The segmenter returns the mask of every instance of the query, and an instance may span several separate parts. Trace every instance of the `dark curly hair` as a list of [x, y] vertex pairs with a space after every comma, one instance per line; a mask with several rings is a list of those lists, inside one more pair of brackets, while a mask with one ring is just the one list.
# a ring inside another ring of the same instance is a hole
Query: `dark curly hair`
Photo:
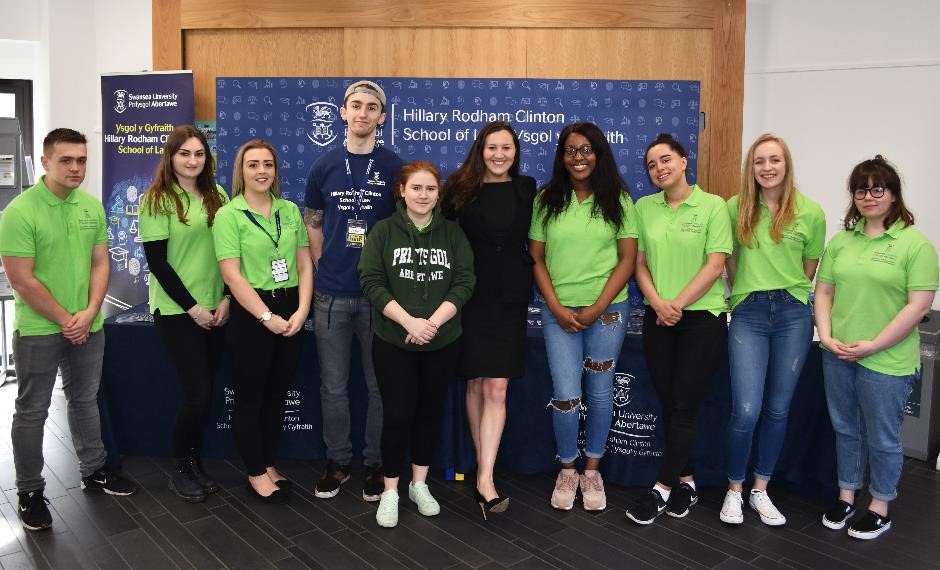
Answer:
[[516, 178], [519, 173], [519, 165], [520, 145], [518, 136], [511, 125], [505, 121], [499, 120], [488, 123], [480, 130], [469, 151], [465, 160], [458, 170], [449, 176], [443, 188], [442, 197], [442, 203], [446, 205], [446, 212], [458, 216], [463, 209], [478, 197], [486, 171], [486, 166], [483, 160], [483, 152], [487, 137], [492, 134], [501, 131], [508, 131], [512, 137], [516, 152], [513, 162], [509, 169], [510, 178]]

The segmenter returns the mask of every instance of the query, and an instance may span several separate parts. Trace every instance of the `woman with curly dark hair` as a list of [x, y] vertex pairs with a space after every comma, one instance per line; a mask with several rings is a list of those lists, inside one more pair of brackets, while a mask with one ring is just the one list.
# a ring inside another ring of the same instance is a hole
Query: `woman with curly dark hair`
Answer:
[[[626, 329], [628, 291], [625, 287], [634, 269], [637, 235], [635, 211], [604, 133], [593, 123], [574, 123], [563, 128], [558, 139], [551, 178], [536, 199], [529, 234], [529, 249], [535, 262], [534, 275], [542, 300], [543, 335], [554, 388], [551, 404], [558, 456], [561, 466], [550, 502], [555, 509], [571, 510], [580, 485], [585, 510], [605, 510], [607, 498], [598, 468], [606, 448], [613, 410], [613, 379]], [[578, 436], [582, 394], [587, 408], [584, 473], [579, 476], [574, 463], [580, 454]]]
[[474, 294], [462, 310], [461, 354], [457, 373], [467, 380], [466, 402], [468, 419], [476, 450], [477, 476], [475, 495], [484, 517], [490, 512], [502, 512], [508, 507], [509, 499], [498, 494], [493, 479], [493, 470], [506, 417], [506, 396], [509, 378], [523, 376], [525, 368], [527, 309], [532, 293], [532, 259], [527, 250], [527, 234], [531, 219], [536, 186], [534, 179], [519, 174], [519, 140], [511, 125], [504, 121], [493, 121], [481, 128], [462, 166], [449, 177], [444, 186], [442, 204], [444, 215], [457, 220], [473, 248], [476, 283]]

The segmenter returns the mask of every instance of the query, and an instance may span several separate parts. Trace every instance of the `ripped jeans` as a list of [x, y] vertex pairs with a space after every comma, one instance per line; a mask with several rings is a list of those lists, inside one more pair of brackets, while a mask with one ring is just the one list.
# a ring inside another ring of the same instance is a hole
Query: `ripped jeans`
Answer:
[[[604, 454], [612, 419], [613, 405], [613, 381], [617, 362], [627, 328], [628, 311], [626, 302], [612, 303], [598, 320], [583, 332], [569, 333], [562, 329], [548, 307], [542, 303], [543, 334], [553, 385], [553, 400], [549, 404], [552, 408], [554, 430], [559, 460], [563, 463], [573, 462], [579, 455], [578, 442], [579, 424], [582, 400], [586, 410], [584, 455], [591, 458], [601, 458]], [[576, 311], [580, 307], [568, 307]]]

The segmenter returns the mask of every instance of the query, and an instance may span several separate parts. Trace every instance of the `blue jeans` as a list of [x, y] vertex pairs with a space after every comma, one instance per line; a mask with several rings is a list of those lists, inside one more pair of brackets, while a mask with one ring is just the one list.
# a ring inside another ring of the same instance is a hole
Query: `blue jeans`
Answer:
[[18, 386], [11, 432], [17, 489], [20, 493], [44, 489], [45, 481], [41, 473], [44, 465], [43, 450], [44, 425], [47, 418], [57, 372], [61, 370], [63, 390], [67, 401], [67, 416], [71, 438], [78, 459], [80, 475], [87, 478], [106, 463], [106, 453], [101, 437], [101, 428], [97, 398], [101, 377], [105, 340], [104, 331], [92, 332], [85, 343], [75, 346], [61, 334], [21, 336], [18, 331], [13, 334], [13, 350]]
[[[573, 462], [579, 456], [578, 439], [580, 412], [582, 407], [586, 408], [585, 435], [585, 457], [602, 458], [605, 451], [613, 413], [613, 381], [618, 360], [627, 328], [628, 311], [626, 301], [610, 305], [600, 318], [584, 331], [577, 333], [568, 333], [563, 330], [547, 306], [542, 304], [543, 333], [548, 362], [553, 382], [553, 424], [559, 460], [563, 463]], [[561, 403], [570, 403], [567, 409], [559, 409]]]
[[890, 501], [896, 498], [903, 460], [903, 448], [901, 432], [905, 404], [920, 373], [903, 376], [895, 376], [879, 373], [855, 363], [840, 360], [830, 352], [823, 350], [824, 383], [829, 413], [836, 436], [837, 475], [839, 488], [845, 490], [861, 489], [867, 455], [870, 471], [870, 493], [873, 498], [884, 501]]
[[732, 483], [742, 483], [750, 456], [755, 428], [760, 418], [758, 433], [758, 451], [754, 475], [757, 479], [770, 480], [786, 436], [789, 407], [812, 341], [813, 329], [811, 309], [784, 290], [752, 292], [733, 310], [729, 331], [729, 349], [732, 403], [728, 440], [728, 480]]
[[351, 361], [351, 353], [353, 334], [358, 339], [362, 360], [362, 367], [368, 393], [368, 403], [365, 432], [364, 460], [367, 465], [382, 464], [380, 446], [383, 413], [382, 402], [374, 370], [372, 352], [372, 307], [364, 297], [351, 298], [337, 297], [317, 292], [314, 296], [314, 325], [321, 376], [321, 398], [323, 422], [323, 436], [328, 458], [342, 465], [349, 465], [352, 458], [352, 447], [350, 439], [350, 415], [348, 389]]

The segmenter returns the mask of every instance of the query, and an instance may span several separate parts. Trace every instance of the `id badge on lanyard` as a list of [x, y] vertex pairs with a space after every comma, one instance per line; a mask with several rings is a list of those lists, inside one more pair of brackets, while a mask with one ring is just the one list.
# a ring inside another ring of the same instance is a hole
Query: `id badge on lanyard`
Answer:
[[271, 270], [272, 278], [274, 283], [280, 283], [288, 281], [289, 277], [289, 274], [287, 262], [284, 257], [271, 260]]
[[353, 219], [348, 219], [347, 222], [346, 247], [355, 248], [363, 248], [367, 230], [367, 223], [365, 220]]
[[348, 182], [351, 191], [355, 193], [356, 197], [354, 215], [354, 219], [347, 219], [346, 247], [351, 248], [363, 248], [368, 228], [367, 220], [359, 220], [358, 215], [361, 208], [362, 195], [365, 187], [367, 185], [374, 159], [370, 158], [365, 173], [362, 183], [358, 187], [354, 184], [348, 155], [346, 161], [346, 170]]

